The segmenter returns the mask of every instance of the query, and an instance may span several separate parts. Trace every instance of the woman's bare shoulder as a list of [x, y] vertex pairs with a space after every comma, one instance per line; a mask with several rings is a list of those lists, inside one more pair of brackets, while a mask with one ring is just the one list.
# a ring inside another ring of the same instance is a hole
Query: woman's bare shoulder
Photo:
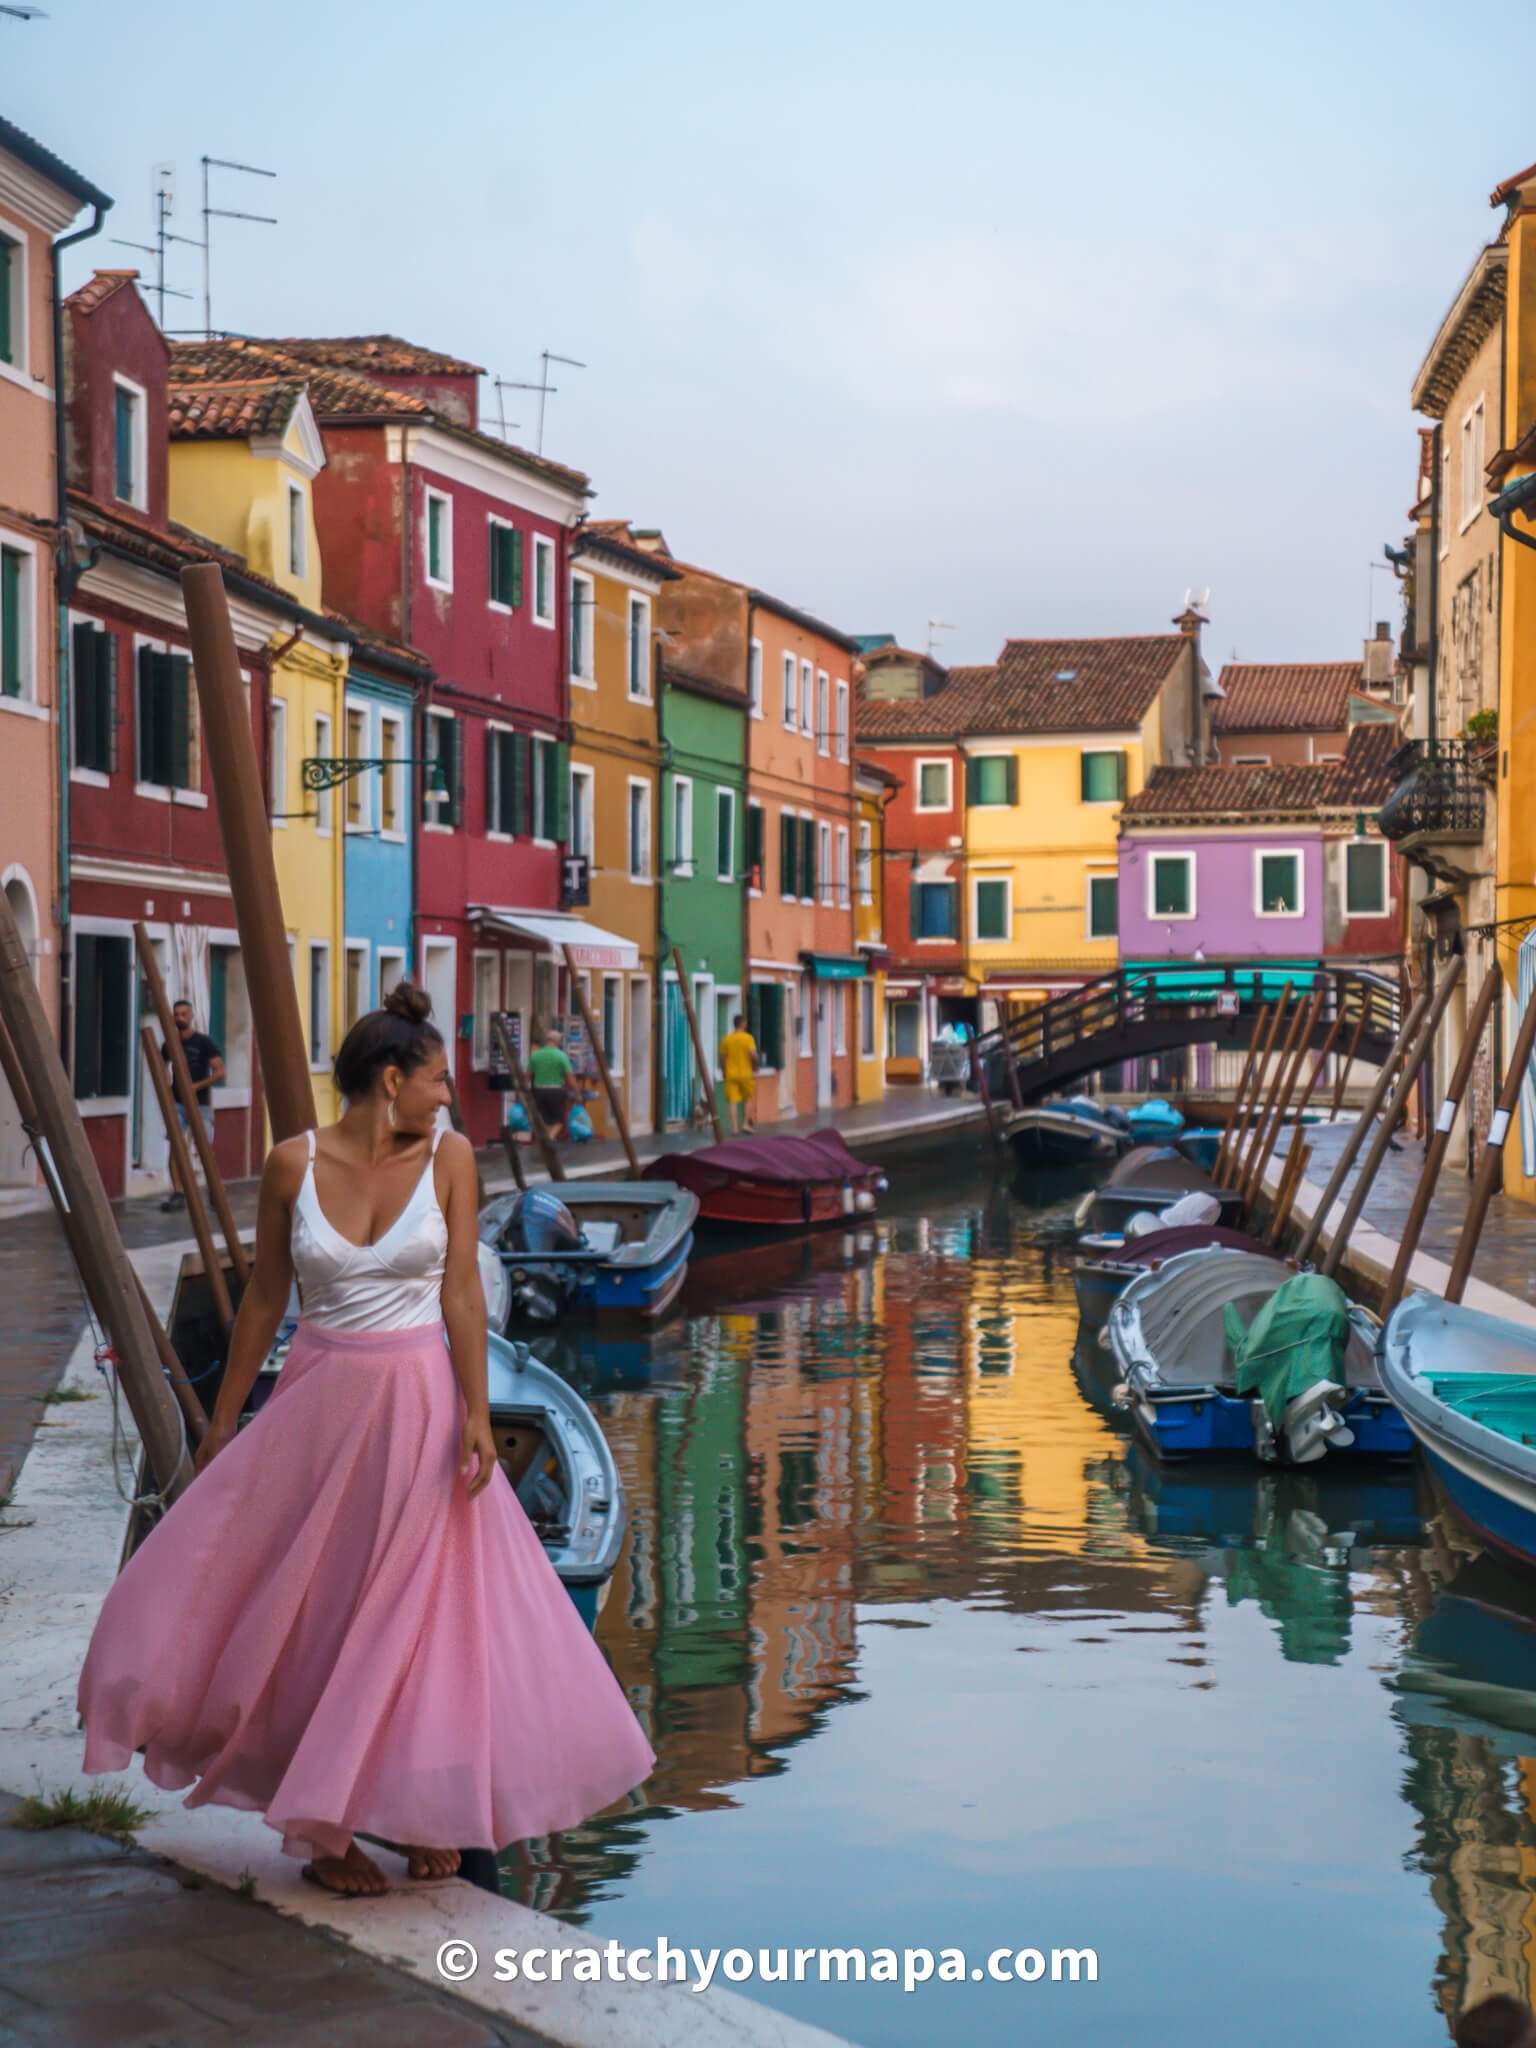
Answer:
[[466, 1135], [455, 1130], [446, 1130], [441, 1136], [437, 1149], [438, 1157], [449, 1173], [462, 1172], [466, 1166], [473, 1166], [475, 1149]]
[[309, 1146], [306, 1133], [274, 1144], [263, 1167], [262, 1185], [286, 1197], [295, 1194], [304, 1177], [309, 1157]]

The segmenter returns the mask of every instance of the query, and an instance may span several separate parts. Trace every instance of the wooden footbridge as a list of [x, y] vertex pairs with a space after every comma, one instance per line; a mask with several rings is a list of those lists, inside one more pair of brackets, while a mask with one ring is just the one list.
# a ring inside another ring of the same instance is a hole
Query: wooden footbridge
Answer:
[[1361, 1062], [1379, 1066], [1389, 1053], [1402, 1021], [1400, 962], [1388, 958], [1366, 967], [1258, 960], [1130, 965], [1012, 1016], [1004, 1026], [981, 1036], [976, 1050], [993, 1099], [1026, 1103], [1073, 1085], [1094, 1072], [1128, 1061], [1199, 1045], [1247, 1049], [1263, 1015], [1286, 991], [1311, 997], [1322, 982], [1325, 994], [1312, 1027], [1311, 1042], [1320, 1053], [1342, 1015], [1345, 1029], [1333, 1035], [1341, 1053], [1349, 1046]]

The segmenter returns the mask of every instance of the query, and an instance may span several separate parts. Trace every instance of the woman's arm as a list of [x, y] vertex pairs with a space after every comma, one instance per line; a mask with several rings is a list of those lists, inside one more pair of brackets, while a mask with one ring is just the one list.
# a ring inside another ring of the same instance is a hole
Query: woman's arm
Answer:
[[453, 1366], [466, 1408], [459, 1467], [461, 1476], [469, 1477], [468, 1496], [473, 1500], [489, 1483], [498, 1462], [489, 1419], [487, 1387], [487, 1317], [478, 1259], [478, 1191], [474, 1153], [468, 1139], [457, 1133], [446, 1133], [440, 1142], [438, 1172], [447, 1182], [447, 1195], [442, 1204], [448, 1225], [448, 1247], [442, 1291], [443, 1314]]
[[292, 1282], [291, 1251], [291, 1212], [306, 1148], [302, 1140], [291, 1140], [273, 1149], [266, 1162], [259, 1191], [254, 1265], [234, 1323], [226, 1364], [210, 1426], [197, 1453], [196, 1468], [199, 1473], [235, 1435], [243, 1405], [268, 1353], [289, 1302]]

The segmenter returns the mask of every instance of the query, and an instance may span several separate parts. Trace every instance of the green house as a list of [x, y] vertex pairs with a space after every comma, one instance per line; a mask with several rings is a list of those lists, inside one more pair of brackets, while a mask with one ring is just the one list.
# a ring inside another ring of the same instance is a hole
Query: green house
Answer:
[[664, 669], [660, 711], [662, 770], [661, 776], [659, 949], [663, 978], [663, 1108], [667, 1124], [685, 1123], [703, 1105], [672, 948], [678, 948], [693, 1000], [713, 1086], [718, 1087], [716, 1051], [736, 1012], [745, 1010], [745, 694], [717, 681]]

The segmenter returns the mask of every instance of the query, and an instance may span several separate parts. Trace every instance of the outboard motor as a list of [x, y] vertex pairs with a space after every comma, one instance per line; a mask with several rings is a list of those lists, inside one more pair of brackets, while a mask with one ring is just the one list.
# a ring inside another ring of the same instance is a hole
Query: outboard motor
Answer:
[[531, 1322], [554, 1322], [575, 1290], [575, 1272], [558, 1264], [540, 1263], [543, 1254], [579, 1252], [585, 1240], [568, 1207], [547, 1189], [535, 1188], [521, 1193], [510, 1210], [500, 1239], [509, 1262], [507, 1268], [514, 1311]]

